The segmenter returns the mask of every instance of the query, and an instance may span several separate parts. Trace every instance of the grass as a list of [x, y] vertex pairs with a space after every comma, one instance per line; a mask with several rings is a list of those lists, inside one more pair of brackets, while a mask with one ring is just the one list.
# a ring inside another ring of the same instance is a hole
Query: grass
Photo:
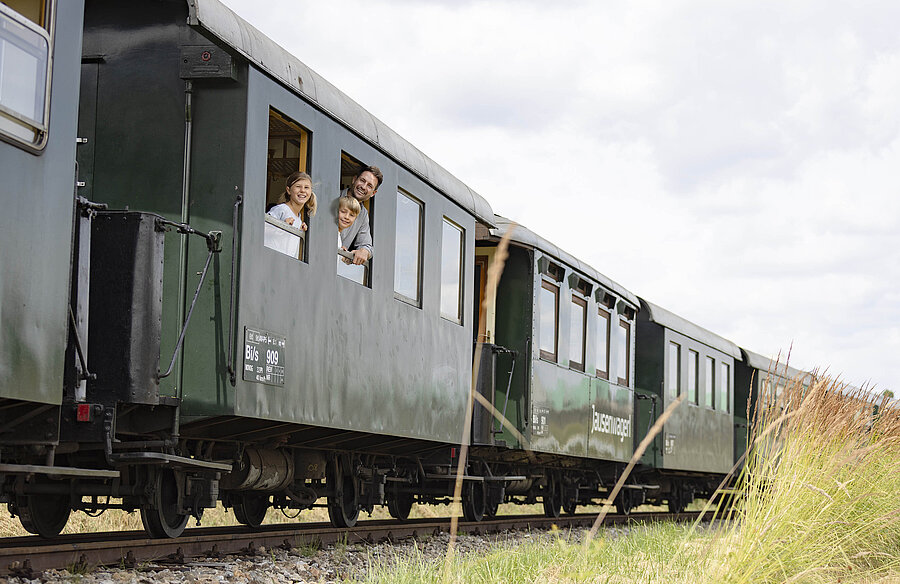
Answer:
[[428, 583], [529, 583], [546, 582], [631, 583], [807, 583], [900, 584], [900, 409], [885, 402], [880, 403], [880, 415], [874, 417], [869, 396], [860, 391], [849, 391], [833, 380], [823, 379], [806, 388], [797, 380], [777, 396], [764, 387], [762, 400], [765, 407], [754, 428], [753, 443], [733, 506], [713, 506], [713, 514], [731, 519], [712, 528], [658, 524], [636, 527], [620, 537], [605, 535], [585, 543], [583, 535], [558, 535], [554, 540], [501, 546], [485, 556], [453, 555], [445, 572], [441, 564], [418, 558], [399, 558], [373, 563], [365, 581], [389, 584]]

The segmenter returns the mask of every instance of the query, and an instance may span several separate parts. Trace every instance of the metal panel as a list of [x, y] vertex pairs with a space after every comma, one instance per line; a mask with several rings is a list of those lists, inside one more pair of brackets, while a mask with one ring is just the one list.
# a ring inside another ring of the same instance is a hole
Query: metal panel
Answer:
[[634, 450], [635, 418], [633, 414], [634, 401], [634, 391], [598, 378], [591, 378], [591, 417], [589, 425], [587, 457], [625, 462], [631, 459]]
[[49, 142], [41, 155], [35, 155], [6, 142], [0, 143], [0, 203], [3, 209], [0, 215], [0, 369], [0, 398], [15, 398], [32, 402], [55, 404], [61, 403], [66, 339], [73, 215], [75, 136], [83, 3], [75, 1], [58, 2], [51, 85]]
[[587, 455], [587, 440], [591, 419], [591, 383], [590, 378], [581, 373], [535, 358], [532, 365], [532, 406], [531, 445], [535, 451], [555, 453], [583, 457]]

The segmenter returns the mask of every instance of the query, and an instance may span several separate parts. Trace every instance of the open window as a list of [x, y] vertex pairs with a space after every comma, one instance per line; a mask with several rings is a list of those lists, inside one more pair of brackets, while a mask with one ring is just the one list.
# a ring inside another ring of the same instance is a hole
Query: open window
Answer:
[[442, 224], [441, 277], [440, 298], [440, 311], [443, 318], [462, 324], [463, 295], [462, 294], [463, 254], [465, 242], [464, 230], [444, 216]]
[[0, 138], [34, 153], [38, 153], [46, 146], [49, 128], [50, 60], [52, 39], [50, 28], [55, 0], [6, 0], [0, 3]]
[[[352, 264], [352, 253], [343, 251], [338, 246], [337, 253], [337, 271], [338, 275], [364, 286], [370, 286], [371, 259], [360, 265]], [[348, 194], [354, 180], [367, 165], [343, 151], [341, 151], [341, 160], [340, 192], [342, 196]], [[369, 235], [374, 239], [374, 213], [375, 209], [374, 198], [370, 198], [366, 201], [361, 202], [362, 209], [356, 221], [362, 221], [366, 223]], [[352, 251], [356, 246], [357, 240], [355, 236], [352, 241], [341, 241], [345, 246]], [[353, 229], [353, 233], [358, 233], [358, 229]], [[338, 212], [335, 206], [334, 213]]]
[[312, 193], [312, 182], [303, 180], [296, 182], [298, 189], [304, 181], [309, 183], [310, 193], [306, 201], [298, 206], [297, 200], [291, 200], [288, 179], [295, 178], [298, 172], [309, 173], [309, 132], [297, 123], [270, 107], [267, 159], [267, 175], [264, 236], [264, 246], [302, 261], [306, 260], [306, 236], [309, 229], [303, 229], [304, 224], [308, 226], [311, 214], [315, 212], [316, 197]]

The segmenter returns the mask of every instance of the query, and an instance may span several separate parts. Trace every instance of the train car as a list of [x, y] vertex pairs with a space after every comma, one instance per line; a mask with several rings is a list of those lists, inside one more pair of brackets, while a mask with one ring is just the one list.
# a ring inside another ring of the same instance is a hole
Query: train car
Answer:
[[681, 511], [696, 497], [709, 497], [733, 465], [735, 365], [743, 359], [740, 348], [730, 341], [690, 322], [661, 307], [642, 299], [637, 324], [636, 391], [641, 397], [636, 404], [635, 417], [638, 430], [634, 440], [641, 441], [658, 416], [674, 401], [683, 395], [682, 402], [667, 421], [663, 429], [643, 455], [641, 463], [659, 476], [659, 491], [646, 493], [650, 500], [665, 501], [673, 512]]
[[[546, 514], [558, 517], [561, 507], [568, 512], [605, 495], [633, 454], [635, 319], [640, 304], [635, 294], [530, 230], [497, 215], [494, 229], [479, 228], [475, 259], [480, 328], [476, 339], [482, 348], [479, 390], [510, 421], [535, 454], [535, 464], [519, 470], [541, 487], [522, 500], [533, 501], [539, 492]], [[474, 444], [513, 448], [518, 459], [525, 444], [487, 415], [480, 424], [476, 417]], [[497, 259], [497, 242], [510, 229], [508, 254], [496, 292], [485, 289], [488, 271]], [[519, 484], [507, 488], [507, 496], [527, 495], [529, 485]]]
[[[107, 468], [78, 468], [69, 466], [61, 439], [61, 416], [67, 400], [84, 399], [89, 371], [77, 351], [87, 340], [87, 323], [77, 311], [86, 304], [86, 288], [72, 285], [71, 256], [88, 243], [88, 237], [74, 238], [72, 229], [76, 216], [76, 152], [79, 69], [83, 5], [80, 1], [23, 0], [0, 3], [0, 162], [2, 212], [0, 220], [0, 430], [0, 501], [7, 502], [28, 530], [37, 533], [59, 531], [69, 515], [69, 493], [54, 489], [63, 480], [106, 485], [120, 476], [118, 470]], [[81, 206], [79, 215], [92, 212], [88, 206]]]
[[769, 393], [773, 396], [779, 396], [788, 384], [796, 380], [808, 387], [814, 381], [814, 375], [795, 368], [777, 359], [771, 359], [747, 349], [741, 349], [743, 359], [735, 363], [734, 416], [734, 459], [738, 469], [743, 467], [745, 455], [748, 447], [748, 437], [757, 414], [762, 406], [759, 396]]
[[[27, 449], [6, 438], [2, 444], [2, 497], [30, 531], [52, 536], [64, 525], [70, 510], [140, 509], [150, 535], [176, 537], [189, 519], [222, 498], [245, 524], [258, 525], [270, 504], [306, 509], [325, 496], [334, 523], [351, 526], [361, 511], [386, 502], [394, 515], [408, 515], [414, 493], [424, 501], [446, 499], [452, 491], [452, 445], [459, 441], [471, 379], [474, 234], [476, 226], [493, 227], [493, 212], [486, 201], [296, 59], [215, 0], [124, 3], [98, 0], [79, 6], [59, 2], [55, 46], [65, 55], [56, 62], [52, 112], [61, 127], [40, 157], [24, 150], [3, 164], [22, 165], [19, 158], [54, 176], [46, 186], [31, 173], [13, 172], [37, 197], [28, 204], [8, 193], [3, 200], [19, 205], [3, 222], [16, 223], [15, 238], [4, 230], [4, 267], [18, 255], [8, 273], [23, 272], [15, 298], [4, 289], [3, 362], [17, 368], [2, 378], [5, 403], [20, 398], [37, 385], [18, 421], [56, 408], [60, 434], [26, 439]], [[335, 203], [342, 189], [366, 165], [380, 166], [384, 174], [368, 207], [376, 253], [364, 266], [345, 266], [336, 245]], [[295, 170], [313, 175], [320, 206], [305, 232], [266, 217], [266, 209], [283, 195], [285, 177]], [[63, 209], [50, 225], [50, 238], [60, 240], [44, 265], [23, 259], [47, 238], [47, 219], [33, 208], [51, 197]], [[99, 204], [84, 208], [73, 228], [75, 113], [82, 145], [77, 154], [81, 196]], [[63, 392], [63, 370], [78, 367], [83, 354], [83, 392]], [[56, 503], [39, 526], [27, 520], [28, 510], [49, 497]], [[96, 474], [93, 481], [59, 479], [61, 464]], [[70, 309], [86, 331], [66, 343], [67, 314]], [[17, 300], [28, 298], [48, 315], [46, 327], [29, 305], [14, 315]], [[57, 457], [42, 474], [34, 469], [52, 453]], [[73, 233], [86, 234], [73, 251]], [[53, 375], [40, 380], [36, 364]], [[78, 301], [69, 303], [69, 279]]]

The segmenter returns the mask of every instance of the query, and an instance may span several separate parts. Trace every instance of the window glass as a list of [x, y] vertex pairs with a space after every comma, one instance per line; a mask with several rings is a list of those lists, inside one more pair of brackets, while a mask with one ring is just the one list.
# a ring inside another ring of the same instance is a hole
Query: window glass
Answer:
[[305, 239], [307, 231], [302, 229], [304, 222], [308, 227], [310, 217], [316, 211], [317, 202], [314, 194], [312, 181], [301, 180], [293, 182], [298, 188], [304, 183], [308, 183], [309, 193], [304, 193], [307, 198], [300, 208], [296, 209], [297, 203], [290, 203], [286, 180], [296, 172], [308, 172], [308, 154], [309, 132], [293, 120], [270, 107], [269, 114], [267, 152], [267, 174], [264, 235], [264, 246], [302, 261], [305, 260]]
[[699, 396], [699, 381], [698, 377], [699, 369], [699, 353], [693, 350], [689, 350], [688, 355], [687, 369], [688, 379], [687, 384], [688, 398], [692, 403], [697, 404]]
[[730, 411], [729, 397], [730, 391], [730, 365], [727, 363], [720, 363], [720, 373], [718, 381], [718, 388], [719, 392], [716, 401], [716, 409], [727, 412]]
[[677, 398], [680, 393], [681, 387], [681, 346], [677, 343], [669, 342], [668, 360], [667, 383], [668, 396], [671, 400]]
[[713, 407], [713, 389], [715, 386], [715, 363], [714, 359], [710, 357], [705, 357], [705, 376], [704, 380], [703, 405], [709, 407]]
[[441, 316], [458, 323], [462, 323], [462, 289], [461, 285], [462, 263], [462, 257], [464, 242], [464, 230], [444, 217], [442, 229], [441, 274], [441, 290], [440, 295]]
[[610, 314], [602, 308], [598, 308], [599, 323], [598, 324], [598, 332], [596, 342], [596, 350], [597, 376], [605, 379], [609, 379], [609, 349], [610, 327]]
[[620, 319], [618, 330], [618, 343], [619, 349], [618, 356], [618, 384], [626, 386], [630, 386], [630, 347], [631, 323], [624, 319]]
[[542, 281], [542, 287], [540, 291], [540, 322], [539, 320], [540, 331], [539, 335], [540, 341], [540, 351], [541, 357], [555, 362], [557, 357], [558, 307], [558, 287], [546, 281]]
[[584, 299], [573, 295], [570, 307], [570, 328], [569, 351], [569, 367], [584, 372], [585, 334], [586, 310], [587, 303]]
[[395, 265], [394, 276], [394, 291], [400, 298], [408, 301], [417, 306], [421, 306], [421, 276], [422, 224], [423, 207], [422, 203], [403, 192], [398, 190], [397, 195]]
[[[48, 93], [50, 41], [46, 31], [10, 8], [0, 5], [0, 107], [0, 132], [33, 146], [41, 142], [46, 129], [46, 101]], [[34, 12], [33, 3], [24, 2], [22, 8], [27, 12]], [[36, 14], [41, 15], [38, 7]]]

